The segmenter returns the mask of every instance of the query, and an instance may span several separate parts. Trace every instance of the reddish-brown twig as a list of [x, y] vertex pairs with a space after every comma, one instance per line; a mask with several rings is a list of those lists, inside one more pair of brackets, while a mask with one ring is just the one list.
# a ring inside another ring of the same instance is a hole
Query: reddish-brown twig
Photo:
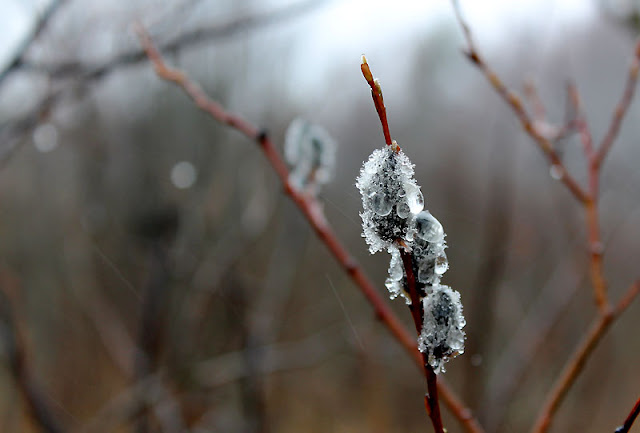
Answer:
[[[284, 191], [299, 208], [320, 240], [323, 241], [334, 257], [345, 270], [374, 309], [376, 315], [392, 333], [397, 340], [407, 351], [418, 365], [422, 368], [422, 357], [417, 348], [416, 341], [406, 329], [388, 306], [373, 284], [340, 242], [329, 226], [317, 203], [291, 186], [288, 180], [289, 174], [286, 166], [267, 134], [239, 116], [227, 112], [221, 105], [207, 97], [200, 87], [179, 70], [168, 67], [142, 27], [138, 27], [138, 34], [142, 45], [158, 76], [167, 81], [171, 81], [184, 90], [194, 102], [196, 106], [216, 120], [233, 128], [258, 144], [282, 183]], [[482, 428], [461, 401], [447, 386], [444, 382], [440, 381], [438, 385], [447, 405], [454, 415], [464, 426], [469, 433], [483, 433]]]
[[583, 150], [588, 166], [588, 198], [583, 204], [586, 216], [590, 263], [589, 269], [596, 302], [601, 314], [605, 314], [609, 307], [606, 282], [604, 277], [602, 264], [603, 260], [603, 248], [601, 237], [598, 211], [599, 189], [599, 165], [597, 161], [597, 153], [594, 147], [592, 136], [582, 110], [579, 94], [574, 84], [569, 82], [568, 89], [569, 99], [575, 111], [575, 126], [579, 133], [580, 139], [583, 145]]
[[614, 433], [628, 433], [631, 427], [640, 413], [640, 397], [636, 402], [634, 406], [628, 415], [623, 425], [617, 428]]
[[[437, 376], [432, 367], [428, 364], [428, 360], [426, 354], [422, 353], [422, 361], [427, 381], [427, 387], [428, 393], [425, 399], [425, 407], [433, 425], [435, 433], [443, 433], [444, 430], [441, 417], [438, 397]], [[418, 335], [422, 332], [423, 316], [422, 301], [419, 296], [413, 271], [413, 262], [411, 253], [402, 249], [400, 250], [407, 281], [407, 289], [411, 300], [410, 309], [416, 330]]]
[[509, 105], [521, 124], [524, 131], [533, 139], [544, 154], [553, 168], [554, 176], [564, 183], [570, 191], [579, 201], [585, 203], [588, 199], [588, 195], [572, 176], [568, 172], [555, 149], [552, 142], [536, 128], [535, 123], [528, 114], [519, 96], [508, 88], [496, 73], [492, 70], [476, 48], [470, 29], [466, 22], [463, 18], [457, 0], [452, 0], [456, 16], [467, 43], [467, 50], [466, 55], [480, 70], [501, 98]]
[[583, 339], [567, 363], [551, 391], [539, 415], [532, 431], [535, 433], [542, 433], [547, 431], [553, 416], [559, 405], [578, 375], [582, 370], [587, 359], [607, 330], [629, 305], [640, 291], [640, 280], [632, 284], [615, 308], [605, 313], [599, 315], [591, 326]]
[[525, 132], [532, 137], [545, 154], [550, 163], [554, 176], [561, 180], [582, 205], [585, 212], [589, 250], [589, 269], [595, 298], [599, 313], [594, 323], [572, 356], [547, 397], [546, 402], [534, 425], [534, 432], [541, 433], [546, 431], [557, 408], [582, 369], [585, 362], [607, 329], [638, 292], [638, 283], [633, 284], [615, 309], [611, 308], [607, 293], [607, 286], [603, 271], [603, 249], [598, 211], [600, 172], [602, 162], [618, 134], [622, 122], [633, 98], [640, 67], [640, 42], [636, 47], [635, 53], [621, 101], [619, 102], [608, 130], [600, 146], [596, 149], [586, 121], [580, 107], [580, 99], [577, 91], [573, 85], [568, 86], [569, 99], [576, 112], [573, 123], [580, 135], [587, 163], [588, 185], [586, 189], [579, 185], [567, 171], [549, 139], [539, 131], [524, 108], [520, 98], [506, 86], [496, 73], [491, 69], [476, 49], [470, 29], [463, 17], [457, 0], [452, 0], [455, 13], [467, 43], [467, 56], [480, 70], [495, 90], [507, 103], [518, 118]]
[[374, 102], [374, 105], [379, 116], [385, 139], [385, 143], [390, 146], [392, 142], [387, 119], [386, 110], [383, 99], [382, 90], [379, 81], [373, 77], [371, 70], [364, 55], [362, 55], [361, 62], [361, 69], [364, 77], [371, 88], [372, 97]]

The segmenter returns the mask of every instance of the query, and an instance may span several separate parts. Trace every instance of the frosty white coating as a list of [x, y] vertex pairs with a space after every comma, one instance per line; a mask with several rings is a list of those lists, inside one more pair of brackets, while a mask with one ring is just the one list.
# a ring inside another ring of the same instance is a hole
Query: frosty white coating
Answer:
[[444, 364], [450, 359], [464, 352], [464, 344], [465, 334], [462, 328], [467, 324], [462, 313], [462, 306], [459, 293], [447, 286], [441, 285], [435, 285], [432, 290], [423, 300], [423, 307], [424, 315], [422, 331], [418, 340], [419, 350], [427, 355], [428, 364], [438, 373], [445, 371]]
[[406, 155], [400, 150], [396, 151], [393, 145], [384, 148], [375, 150], [364, 164], [357, 179], [356, 184], [362, 196], [363, 210], [360, 214], [363, 222], [363, 235], [372, 253], [386, 249], [399, 240], [411, 241], [413, 234], [413, 217], [421, 211], [424, 205], [421, 190], [413, 178], [414, 167]]

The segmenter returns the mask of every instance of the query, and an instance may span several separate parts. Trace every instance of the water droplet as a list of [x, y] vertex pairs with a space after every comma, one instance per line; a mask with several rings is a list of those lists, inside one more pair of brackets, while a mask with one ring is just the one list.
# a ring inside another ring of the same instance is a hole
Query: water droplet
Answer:
[[400, 283], [398, 281], [394, 281], [390, 279], [387, 279], [385, 283], [386, 288], [387, 288], [390, 293], [390, 299], [394, 299], [398, 297], [400, 294], [402, 290]]
[[418, 187], [412, 184], [405, 184], [405, 190], [407, 194], [406, 199], [409, 207], [412, 214], [417, 214], [424, 209], [424, 198], [422, 193]]
[[432, 243], [441, 243], [444, 239], [444, 233], [443, 228], [439, 221], [427, 211], [423, 211], [416, 216], [416, 220], [415, 227], [416, 225], [417, 236], [426, 241]]
[[389, 272], [389, 279], [393, 281], [399, 281], [403, 278], [404, 274], [403, 268], [399, 251], [395, 249], [391, 251], [392, 255], [388, 272]]
[[441, 275], [445, 273], [448, 270], [449, 266], [447, 258], [445, 253], [443, 252], [435, 258], [435, 266], [434, 270], [436, 274]]
[[402, 201], [396, 206], [396, 210], [398, 217], [404, 219], [408, 217], [410, 213], [410, 209], [408, 204], [406, 201]]
[[393, 207], [393, 204], [385, 194], [381, 192], [376, 192], [371, 198], [371, 207], [374, 212], [380, 216], [384, 216], [389, 215]]
[[555, 164], [550, 167], [550, 175], [553, 179], [558, 180], [562, 178], [564, 174], [564, 169], [560, 166]]

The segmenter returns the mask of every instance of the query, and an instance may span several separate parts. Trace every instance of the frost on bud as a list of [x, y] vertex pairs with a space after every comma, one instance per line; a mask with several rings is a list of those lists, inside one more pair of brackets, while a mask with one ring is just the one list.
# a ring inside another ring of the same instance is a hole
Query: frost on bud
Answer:
[[290, 125], [286, 133], [285, 142], [285, 158], [292, 167], [289, 180], [294, 187], [301, 190], [306, 189], [316, 193], [319, 186], [327, 183], [332, 179], [335, 161], [336, 144], [329, 134], [322, 128], [303, 119], [297, 118]]
[[375, 150], [364, 164], [357, 179], [356, 184], [362, 196], [363, 210], [360, 214], [363, 222], [363, 235], [372, 253], [391, 247], [396, 241], [403, 240], [410, 242], [413, 238], [413, 221], [416, 215], [423, 209], [424, 203], [423, 197], [419, 187], [413, 178], [414, 167], [406, 155], [396, 146], [386, 146], [385, 148]]
[[466, 323], [462, 311], [462, 306], [459, 293], [444, 285], [435, 285], [427, 296], [423, 298], [423, 310], [424, 316], [422, 330], [418, 340], [419, 350], [427, 355], [428, 363], [436, 373], [445, 372], [444, 364], [450, 359], [464, 352], [464, 344], [465, 334], [462, 329]]

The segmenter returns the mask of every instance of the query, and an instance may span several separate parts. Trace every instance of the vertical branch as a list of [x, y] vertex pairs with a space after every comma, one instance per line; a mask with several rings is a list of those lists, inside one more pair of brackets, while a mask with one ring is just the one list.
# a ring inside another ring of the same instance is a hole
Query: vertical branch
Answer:
[[638, 40], [635, 47], [635, 52], [629, 70], [624, 90], [621, 98], [616, 107], [609, 127], [598, 148], [596, 160], [596, 167], [601, 166], [612, 146], [619, 132], [622, 123], [634, 98], [640, 66], [640, 40]]
[[[416, 285], [415, 276], [413, 272], [413, 261], [411, 253], [404, 250], [404, 248], [400, 248], [400, 252], [407, 280], [407, 290], [410, 296], [411, 302], [409, 306], [418, 336], [422, 332], [423, 316], [422, 301], [420, 298]], [[426, 354], [422, 353], [422, 362], [426, 376], [428, 393], [425, 398], [425, 404], [427, 412], [432, 422], [435, 433], [444, 433], [439, 404], [437, 384], [437, 376], [433, 369], [429, 364], [427, 359]]]
[[44, 433], [62, 433], [66, 431], [54, 415], [47, 397], [45, 393], [33, 377], [28, 360], [27, 350], [23, 335], [22, 327], [12, 305], [11, 294], [3, 287], [0, 291], [0, 337], [3, 341], [12, 376], [27, 406], [33, 420]]
[[579, 134], [588, 167], [588, 198], [583, 204], [587, 225], [587, 229], [589, 264], [589, 270], [596, 304], [601, 314], [605, 314], [609, 308], [609, 302], [607, 292], [607, 286], [603, 271], [603, 247], [601, 238], [598, 209], [599, 195], [599, 165], [591, 134], [581, 106], [580, 98], [574, 83], [569, 83], [568, 88], [569, 100], [575, 111], [575, 126]]
[[[135, 354], [135, 380], [141, 381], [148, 377], [157, 369], [159, 356], [162, 346], [163, 328], [169, 292], [170, 272], [168, 250], [166, 243], [171, 240], [177, 228], [178, 220], [177, 208], [169, 207], [165, 209], [153, 210], [141, 217], [136, 225], [136, 234], [145, 242], [148, 249], [149, 267], [149, 276], [142, 295], [140, 321], [138, 333], [138, 350]], [[137, 431], [143, 433], [150, 431], [150, 424], [146, 406], [138, 422]]]
[[374, 79], [371, 71], [365, 56], [362, 54], [361, 61], [361, 70], [367, 82], [371, 88], [372, 96], [376, 110], [379, 116], [385, 139], [385, 142], [388, 146], [392, 145], [392, 141], [389, 129], [385, 105], [383, 99], [382, 90], [378, 79]]

